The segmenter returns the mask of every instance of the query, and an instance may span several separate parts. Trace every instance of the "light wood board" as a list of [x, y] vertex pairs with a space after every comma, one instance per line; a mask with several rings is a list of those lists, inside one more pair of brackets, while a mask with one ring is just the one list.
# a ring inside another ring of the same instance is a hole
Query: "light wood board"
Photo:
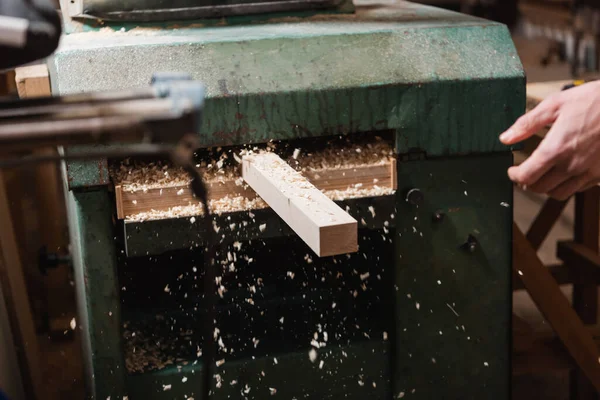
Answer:
[[326, 196], [303, 176], [274, 153], [262, 153], [242, 157], [242, 175], [244, 179], [261, 197], [319, 257], [356, 252], [358, 248], [357, 239], [357, 221]]
[[51, 92], [48, 70], [46, 64], [40, 64], [36, 65], [33, 65], [21, 67], [15, 69], [15, 79], [18, 93], [20, 98], [32, 98], [49, 96]]

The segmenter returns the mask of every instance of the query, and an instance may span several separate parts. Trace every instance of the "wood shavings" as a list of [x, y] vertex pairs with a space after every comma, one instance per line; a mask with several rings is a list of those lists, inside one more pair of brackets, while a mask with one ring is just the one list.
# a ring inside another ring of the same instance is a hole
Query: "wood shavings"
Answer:
[[[191, 180], [190, 176], [181, 168], [175, 167], [168, 163], [162, 162], [151, 162], [147, 163], [143, 162], [125, 160], [117, 165], [111, 165], [109, 168], [110, 175], [115, 185], [121, 185], [124, 191], [131, 191], [146, 190], [154, 188], [166, 188], [170, 187], [188, 185]], [[206, 182], [214, 182], [237, 175], [237, 173], [234, 167], [216, 168], [217, 161], [213, 161], [196, 165], [201, 171], [203, 178]]]
[[[202, 209], [199, 204], [192, 204], [192, 205], [173, 207], [168, 210], [153, 210], [149, 212], [144, 212], [126, 216], [125, 220], [129, 222], [140, 222], [163, 219], [197, 217], [203, 215]], [[262, 209], [268, 208], [268, 206], [261, 198], [250, 199], [239, 196], [231, 197], [227, 196], [221, 199], [210, 201], [209, 204], [210, 209], [217, 215], [234, 212]], [[394, 189], [379, 187], [374, 187], [365, 189], [349, 188], [345, 190], [336, 190], [322, 191], [326, 196], [335, 201], [367, 197], [374, 197], [391, 195], [395, 193]], [[262, 228], [261, 233], [266, 229], [266, 225]]]
[[[301, 155], [300, 149], [295, 149], [289, 160], [292, 167], [298, 171], [324, 172], [337, 168], [349, 168], [388, 164], [395, 153], [391, 144], [382, 140], [362, 145], [348, 144], [341, 146], [327, 146], [317, 152]], [[126, 160], [118, 165], [110, 165], [111, 177], [114, 183], [121, 186], [121, 190], [132, 192], [166, 188], [190, 184], [190, 178], [185, 171], [162, 162], [154, 162], [146, 163]], [[165, 209], [146, 211], [124, 216], [127, 222], [139, 222], [162, 219], [199, 217], [203, 215], [201, 204], [192, 202]], [[250, 198], [233, 193], [222, 198], [209, 200], [209, 207], [212, 213], [219, 214], [269, 208], [260, 197]], [[197, 165], [203, 176], [204, 181], [208, 184], [222, 182], [226, 180], [235, 181], [238, 186], [245, 186], [237, 166], [227, 165], [223, 162], [226, 156], [220, 159], [205, 161]], [[323, 193], [332, 200], [336, 201], [348, 199], [391, 195], [395, 192], [391, 187], [378, 186], [375, 181], [372, 186], [351, 185], [345, 190], [324, 190]], [[183, 189], [178, 189], [177, 195], [184, 194]], [[375, 216], [375, 211], [372, 207], [368, 210]], [[240, 156], [246, 153], [250, 154], [252, 151], [240, 152]], [[238, 162], [239, 157], [234, 154], [233, 158]], [[293, 179], [286, 176], [281, 179]]]
[[316, 350], [314, 348], [310, 348], [312, 349], [309, 352], [309, 359], [313, 364], [316, 360], [318, 355], [317, 354]]

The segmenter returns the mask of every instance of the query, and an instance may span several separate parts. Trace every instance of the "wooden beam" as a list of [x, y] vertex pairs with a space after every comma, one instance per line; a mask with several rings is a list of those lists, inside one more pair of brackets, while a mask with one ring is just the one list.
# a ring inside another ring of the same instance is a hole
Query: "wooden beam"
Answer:
[[584, 245], [573, 241], [560, 241], [557, 245], [557, 257], [563, 261], [569, 268], [581, 270], [581, 274], [591, 273], [590, 275], [600, 270], [600, 255]]
[[20, 360], [21, 375], [25, 381], [24, 388], [31, 398], [42, 399], [42, 371], [39, 364], [39, 350], [27, 289], [24, 278], [22, 265], [9, 208], [2, 171], [0, 171], [0, 283], [3, 287], [3, 292], [5, 296], [13, 332], [13, 336]]
[[568, 201], [560, 201], [550, 198], [544, 203], [544, 204], [529, 229], [526, 236], [534, 249], [538, 251], [550, 231], [562, 213]]
[[549, 343], [544, 341], [538, 341], [534, 343], [526, 351], [522, 352], [513, 353], [512, 358], [512, 376], [550, 373], [558, 371], [569, 371], [576, 367], [576, 365], [572, 358], [559, 341], [554, 340]]
[[[521, 323], [528, 324], [525, 321], [519, 322], [515, 326], [515, 317], [513, 313], [513, 346], [512, 371], [514, 376], [529, 374], [551, 373], [559, 370], [563, 371], [577, 369], [576, 364], [562, 343], [553, 332], [534, 333], [534, 339], [527, 348], [523, 347], [523, 340], [531, 341], [530, 337], [531, 333], [524, 330]], [[600, 348], [600, 327], [597, 325], [586, 325], [585, 327], [592, 337], [597, 347]], [[514, 345], [516, 342], [520, 345], [520, 350]]]
[[600, 391], [600, 366], [598, 349], [592, 337], [563, 294], [550, 273], [538, 258], [536, 252], [518, 227], [513, 222], [513, 267], [523, 282], [532, 299], [552, 327], [579, 367], [594, 385], [597, 391]]
[[[376, 186], [395, 189], [397, 184], [396, 179], [396, 160], [392, 158], [389, 162], [382, 164], [365, 165], [357, 167], [341, 168], [326, 170], [306, 170], [301, 174], [320, 190], [345, 190], [352, 187], [358, 187], [368, 189]], [[121, 185], [116, 185], [115, 190], [117, 217], [123, 219], [130, 215], [153, 210], [160, 211], [165, 211], [177, 206], [185, 206], [198, 203], [187, 185], [148, 189], [144, 191], [140, 190], [134, 192], [125, 190]], [[256, 199], [257, 193], [245, 184], [240, 184], [240, 179], [230, 178], [215, 182], [207, 182], [209, 193], [209, 200], [221, 199], [226, 196], [243, 196], [249, 199]]]
[[261, 153], [242, 157], [242, 175], [244, 179], [260, 196], [319, 257], [356, 252], [358, 248], [357, 239], [357, 221], [349, 215], [300, 174], [274, 153]]
[[522, 353], [527, 351], [533, 346], [535, 339], [535, 333], [532, 327], [525, 320], [518, 316], [513, 313], [512, 316], [512, 325], [513, 347], [513, 353]]
[[[35, 204], [39, 211], [37, 221], [42, 243], [51, 252], [56, 252], [68, 245], [68, 229], [66, 223], [66, 210], [58, 166], [54, 163], [44, 163], [36, 166], [35, 187], [36, 200]], [[50, 320], [48, 325], [57, 325], [52, 319], [64, 320], [61, 316], [72, 300], [70, 292], [64, 290], [69, 281], [68, 271], [65, 267], [48, 272], [44, 279], [43, 293], [38, 292], [38, 296], [43, 296], [45, 300], [44, 304], [46, 308], [44, 312]], [[33, 98], [51, 96], [51, 90], [48, 70], [46, 64], [40, 64], [15, 68], [15, 81], [20, 98]], [[56, 148], [41, 148], [34, 151], [37, 156], [54, 157], [58, 156]], [[29, 251], [36, 251], [38, 248], [30, 248]]]
[[46, 64], [41, 64], [37, 65], [33, 65], [21, 67], [15, 69], [15, 79], [18, 93], [20, 98], [32, 98], [49, 96], [51, 92], [48, 70]]
[[[586, 247], [594, 253], [598, 253], [599, 248], [598, 243], [600, 232], [600, 188], [596, 187], [575, 195], [574, 241]], [[598, 289], [597, 282], [590, 280], [585, 283], [573, 285], [572, 300], [573, 307], [583, 322], [587, 324], [593, 324], [597, 323], [598, 303]], [[596, 382], [590, 377], [580, 373], [580, 371], [573, 371], [571, 377], [571, 398], [579, 400], [591, 400], [598, 399], [599, 390], [596, 386]]]
[[[581, 274], [577, 269], [564, 264], [557, 264], [555, 265], [547, 265], [545, 266], [557, 283], [558, 285], [577, 284], [583, 284], [593, 282], [600, 284], [600, 268], [596, 271], [587, 271]], [[525, 289], [523, 283], [516, 274], [513, 274], [513, 291]]]

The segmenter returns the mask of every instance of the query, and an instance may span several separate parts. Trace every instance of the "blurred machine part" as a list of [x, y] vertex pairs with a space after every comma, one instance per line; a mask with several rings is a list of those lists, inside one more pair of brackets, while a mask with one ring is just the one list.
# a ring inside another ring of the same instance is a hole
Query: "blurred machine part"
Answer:
[[2, 57], [0, 61], [0, 70], [18, 66], [43, 59], [53, 53], [57, 47], [62, 30], [60, 18], [54, 3], [49, 0], [3, 0], [0, 4], [0, 53]]
[[548, 39], [552, 42], [545, 57], [541, 60], [542, 64], [546, 65], [556, 60], [569, 62], [572, 77], [576, 78], [600, 71], [599, 61], [600, 57], [600, 5], [597, 1], [567, 0], [548, 1], [540, 0], [522, 0], [519, 4], [520, 17], [519, 32], [529, 39], [543, 38]]

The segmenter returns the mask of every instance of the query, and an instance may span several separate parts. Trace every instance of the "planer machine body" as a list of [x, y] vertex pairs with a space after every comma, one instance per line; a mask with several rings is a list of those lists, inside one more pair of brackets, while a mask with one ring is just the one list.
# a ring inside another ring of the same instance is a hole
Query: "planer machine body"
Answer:
[[[107, 159], [65, 162], [64, 171], [80, 322], [89, 398], [98, 399], [192, 398], [206, 400], [201, 374], [208, 367], [213, 378], [210, 398], [371, 399], [510, 399], [510, 359], [512, 186], [506, 175], [513, 154], [496, 139], [525, 109], [525, 76], [509, 33], [503, 25], [431, 7], [400, 1], [370, 1], [320, 6], [279, 4], [273, 9], [220, 8], [213, 19], [201, 2], [180, 2], [173, 12], [157, 12], [156, 2], [138, 0], [124, 12], [123, 2], [82, 0], [63, 4], [67, 34], [49, 64], [52, 93], [61, 95], [93, 90], [120, 90], [144, 86], [154, 71], [180, 71], [207, 85], [199, 142], [203, 148], [260, 145], [272, 140], [304, 148], [338, 137], [388, 137], [396, 155], [395, 192], [382, 196], [338, 200], [358, 222], [358, 253], [317, 258], [269, 208], [215, 215], [220, 240], [217, 265], [231, 257], [220, 281], [227, 289], [216, 308], [216, 364], [202, 364], [202, 230], [188, 218], [164, 218], [140, 222], [119, 218]], [[189, 19], [180, 9], [199, 5]], [[147, 14], [126, 12], [143, 9], [147, 3]]]

